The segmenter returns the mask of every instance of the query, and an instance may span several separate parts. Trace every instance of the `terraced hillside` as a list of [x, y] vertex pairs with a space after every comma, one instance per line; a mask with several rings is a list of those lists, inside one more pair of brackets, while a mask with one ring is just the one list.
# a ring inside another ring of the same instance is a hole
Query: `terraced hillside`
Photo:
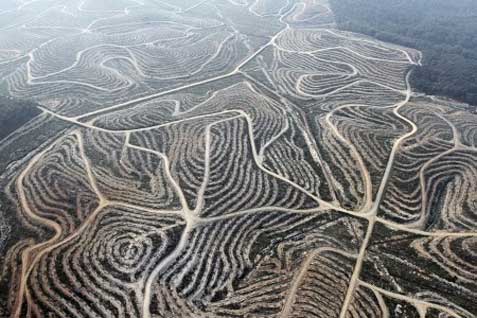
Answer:
[[471, 318], [477, 314], [477, 116], [463, 106], [414, 94], [408, 80], [413, 69], [420, 66], [421, 52], [336, 29], [327, 0], [3, 0], [0, 5], [0, 89], [4, 95], [37, 103], [41, 112], [0, 142], [1, 170], [0, 186], [0, 317], [114, 317], [171, 318], [208, 317]]

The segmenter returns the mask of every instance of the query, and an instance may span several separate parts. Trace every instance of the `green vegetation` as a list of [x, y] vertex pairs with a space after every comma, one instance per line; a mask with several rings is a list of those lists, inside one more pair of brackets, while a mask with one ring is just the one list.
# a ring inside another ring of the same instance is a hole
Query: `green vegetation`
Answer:
[[346, 30], [366, 34], [382, 40], [391, 42], [421, 50], [424, 56], [423, 67], [414, 72], [412, 81], [415, 88], [428, 94], [445, 96], [475, 105], [477, 104], [477, 0], [461, 0], [457, 1], [441, 0], [330, 0], [339, 27]]
[[0, 96], [0, 108], [2, 111], [0, 118], [0, 140], [4, 138], [30, 120], [42, 112], [33, 103], [26, 101], [21, 101], [12, 99], [12, 98]]

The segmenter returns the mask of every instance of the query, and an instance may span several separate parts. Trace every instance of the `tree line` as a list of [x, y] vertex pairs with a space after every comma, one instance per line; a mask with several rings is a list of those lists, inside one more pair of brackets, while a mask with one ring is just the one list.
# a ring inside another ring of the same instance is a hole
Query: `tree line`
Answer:
[[339, 28], [350, 31], [366, 34], [381, 40], [419, 49], [423, 54], [423, 67], [419, 68], [413, 73], [412, 82], [414, 88], [427, 94], [445, 96], [477, 106], [477, 1], [469, 0], [450, 1], [444, 0], [330, 0], [331, 5]]

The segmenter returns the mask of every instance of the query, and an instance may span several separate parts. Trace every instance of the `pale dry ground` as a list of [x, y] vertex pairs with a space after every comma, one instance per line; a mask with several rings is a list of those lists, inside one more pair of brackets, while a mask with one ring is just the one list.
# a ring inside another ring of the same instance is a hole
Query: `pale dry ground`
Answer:
[[[421, 56], [417, 51], [335, 29], [332, 12], [325, 0], [182, 0], [8, 1], [0, 6], [0, 87], [7, 95], [35, 100], [44, 114], [38, 120], [55, 119], [72, 125], [64, 134], [52, 138], [19, 164], [17, 173], [5, 186], [5, 194], [19, 205], [10, 220], [16, 220], [25, 233], [0, 236], [3, 256], [1, 282], [0, 315], [15, 317], [383, 317], [477, 317], [477, 117], [462, 106], [416, 97], [409, 82], [412, 69], [420, 66]], [[8, 137], [29, 136], [27, 127]]]

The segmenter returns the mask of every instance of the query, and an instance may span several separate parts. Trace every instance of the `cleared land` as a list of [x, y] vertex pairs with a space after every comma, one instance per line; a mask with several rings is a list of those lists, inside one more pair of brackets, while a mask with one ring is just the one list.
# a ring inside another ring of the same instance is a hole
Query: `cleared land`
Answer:
[[[0, 317], [318, 317], [354, 318], [360, 317], [477, 318], [477, 116], [464, 107], [414, 94], [409, 82], [411, 71], [420, 65], [421, 55], [418, 51], [336, 29], [333, 14], [326, 0], [282, 0], [83, 1], [40, 0], [27, 2], [5, 1], [0, 6], [0, 86], [11, 98], [28, 98], [38, 104], [42, 113], [2, 141], [0, 148], [6, 162], [0, 181], [3, 188], [0, 215]], [[29, 152], [10, 157], [3, 153], [19, 144]]]

